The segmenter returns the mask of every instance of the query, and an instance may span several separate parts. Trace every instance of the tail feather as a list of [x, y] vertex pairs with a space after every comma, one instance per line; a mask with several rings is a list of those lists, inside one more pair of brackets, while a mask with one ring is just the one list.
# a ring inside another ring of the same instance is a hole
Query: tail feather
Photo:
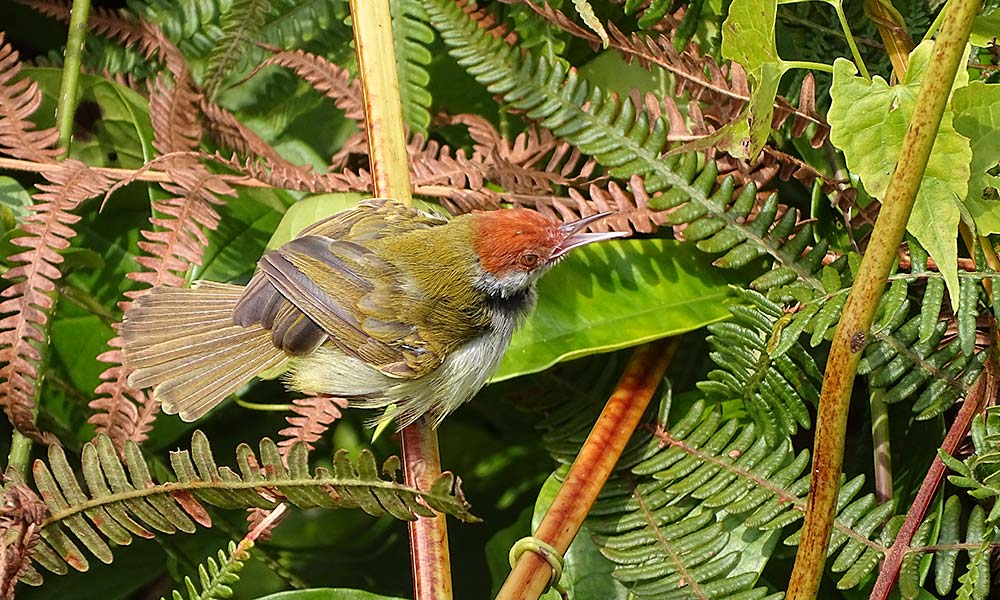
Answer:
[[165, 413], [179, 415], [185, 422], [197, 419], [253, 378], [257, 373], [283, 364], [289, 357], [273, 345], [270, 332], [257, 325], [243, 327], [233, 324], [233, 311], [243, 293], [242, 286], [205, 282], [199, 282], [193, 289], [156, 288], [136, 301], [135, 306], [126, 313], [121, 332], [124, 343], [125, 365], [133, 370], [127, 383], [136, 388], [153, 387], [153, 397], [162, 403]]

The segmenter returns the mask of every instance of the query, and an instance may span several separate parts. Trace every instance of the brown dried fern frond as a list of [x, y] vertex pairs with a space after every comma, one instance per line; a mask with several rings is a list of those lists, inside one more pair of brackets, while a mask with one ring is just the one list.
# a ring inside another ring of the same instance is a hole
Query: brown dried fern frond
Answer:
[[203, 124], [208, 135], [219, 147], [234, 152], [243, 159], [263, 160], [273, 165], [281, 165], [285, 167], [296, 167], [291, 163], [285, 160], [278, 152], [251, 129], [242, 123], [230, 112], [224, 108], [202, 98], [200, 105]]
[[21, 69], [18, 53], [5, 41], [4, 33], [0, 30], [0, 152], [16, 158], [41, 162], [53, 162], [59, 151], [53, 147], [58, 140], [58, 132], [54, 129], [37, 130], [29, 118], [39, 106], [42, 99], [40, 90], [35, 82], [27, 78], [18, 79]]
[[364, 118], [364, 104], [359, 84], [346, 69], [319, 56], [302, 50], [288, 51], [271, 46], [261, 45], [265, 50], [271, 51], [273, 55], [262, 62], [248, 77], [251, 77], [264, 67], [271, 65], [278, 65], [291, 69], [315, 89], [334, 100], [335, 106], [344, 111], [346, 117], [361, 122]]
[[486, 8], [481, 8], [472, 0], [456, 0], [456, 4], [458, 4], [469, 18], [476, 23], [479, 28], [485, 30], [497, 39], [501, 39], [509, 45], [514, 45], [518, 39], [516, 32], [505, 23], [497, 19], [495, 15]]
[[280, 451], [284, 457], [296, 442], [304, 442], [309, 450], [314, 450], [313, 443], [320, 439], [334, 421], [342, 417], [342, 410], [348, 408], [348, 400], [320, 394], [294, 399], [291, 409], [296, 415], [285, 417], [290, 425], [277, 433], [284, 438], [277, 443]]
[[[121, 449], [125, 441], [130, 440], [140, 443], [146, 439], [152, 428], [154, 419], [159, 412], [159, 404], [143, 391], [133, 389], [127, 385], [127, 379], [131, 371], [123, 366], [122, 339], [117, 336], [108, 342], [112, 349], [99, 355], [96, 360], [113, 365], [100, 374], [101, 383], [95, 389], [96, 398], [87, 405], [94, 412], [87, 421], [95, 427], [95, 432], [107, 434], [112, 440], [117, 448]], [[131, 306], [131, 302], [123, 302], [118, 305], [124, 311]]]
[[651, 196], [646, 191], [641, 177], [634, 175], [630, 178], [627, 190], [618, 182], [611, 181], [601, 185], [593, 183], [583, 189], [568, 188], [565, 195], [534, 196], [517, 194], [511, 194], [508, 198], [518, 205], [529, 206], [542, 213], [566, 222], [575, 220], [604, 211], [614, 211], [614, 214], [594, 224], [591, 230], [598, 231], [634, 231], [640, 233], [652, 233], [667, 220], [667, 211], [654, 211], [647, 205]]
[[[185, 67], [179, 69], [172, 86], [163, 77], [158, 78], [151, 93], [150, 116], [154, 131], [153, 147], [162, 154], [178, 153], [160, 160], [171, 180], [161, 186], [170, 194], [169, 198], [153, 202], [151, 222], [155, 229], [141, 231], [140, 249], [148, 253], [135, 259], [145, 270], [126, 274], [128, 278], [151, 286], [184, 286], [186, 273], [192, 264], [200, 264], [204, 248], [208, 242], [204, 229], [216, 229], [220, 218], [213, 206], [223, 203], [222, 197], [237, 195], [221, 175], [211, 173], [190, 154], [200, 147], [202, 128], [197, 117], [203, 96], [195, 87]], [[114, 365], [101, 374], [102, 382], [95, 391], [98, 397], [89, 404], [95, 412], [89, 419], [99, 433], [106, 433], [119, 449], [125, 440], [145, 441], [159, 408], [154, 399], [143, 392], [129, 388], [126, 382], [129, 373], [122, 365], [121, 340], [117, 337], [108, 342], [112, 349], [97, 358]], [[144, 289], [126, 294], [132, 299], [146, 293]], [[123, 311], [130, 306], [126, 301], [120, 305]]]
[[[626, 34], [609, 22], [607, 28], [611, 44], [627, 62], [635, 61], [645, 68], [655, 65], [672, 73], [676, 81], [674, 96], [680, 97], [686, 94], [700, 103], [705, 116], [720, 126], [731, 122], [738, 117], [751, 97], [745, 71], [738, 63], [719, 65], [714, 58], [702, 54], [697, 44], [690, 42], [681, 52], [675, 48], [672, 37], [666, 34], [648, 35], [641, 33]], [[816, 126], [809, 141], [813, 147], [819, 147], [829, 136], [829, 126], [815, 108], [815, 82], [810, 76], [799, 89], [799, 106], [796, 107], [780, 96], [776, 98], [772, 127], [781, 127], [792, 118], [791, 133], [796, 136], [802, 136], [810, 125]], [[602, 44], [602, 40], [593, 32], [577, 24], [565, 14], [546, 3], [538, 4], [521, 0], [504, 0], [526, 4], [546, 20], [574, 36], [585, 40], [595, 48]]]
[[27, 435], [48, 442], [56, 441], [50, 434], [43, 434], [34, 423], [35, 397], [39, 376], [38, 369], [42, 356], [38, 346], [46, 342], [45, 326], [54, 303], [57, 281], [61, 276], [58, 265], [63, 262], [61, 251], [69, 247], [71, 239], [76, 233], [71, 226], [81, 219], [72, 213], [83, 201], [105, 192], [113, 181], [75, 159], [64, 162], [58, 170], [48, 170], [43, 173], [50, 183], [39, 185], [30, 214], [20, 223], [25, 235], [11, 240], [11, 244], [27, 249], [8, 258], [13, 267], [2, 276], [13, 284], [0, 292], [0, 314], [6, 315], [0, 323], [0, 404], [15, 427]]
[[[170, 72], [177, 75], [187, 63], [179, 50], [162, 32], [155, 24], [137, 19], [126, 13], [97, 7], [93, 7], [90, 12], [87, 25], [89, 31], [95, 34], [118, 42], [126, 47], [138, 49], [147, 59], [161, 58], [166, 64]], [[16, 0], [22, 4], [28, 6], [45, 15], [67, 24], [69, 24], [71, 3], [54, 0]]]
[[41, 577], [34, 569], [30, 560], [33, 549], [38, 540], [42, 523], [49, 513], [47, 506], [42, 499], [15, 474], [11, 474], [6, 479], [0, 506], [0, 598], [5, 600], [14, 598], [15, 586], [20, 579], [37, 586], [41, 581]]

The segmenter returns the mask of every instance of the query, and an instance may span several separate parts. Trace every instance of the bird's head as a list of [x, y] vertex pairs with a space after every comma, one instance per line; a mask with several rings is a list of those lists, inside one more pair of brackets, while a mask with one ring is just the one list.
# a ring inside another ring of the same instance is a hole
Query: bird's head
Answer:
[[528, 209], [510, 209], [476, 213], [473, 222], [473, 232], [474, 247], [487, 278], [486, 286], [502, 297], [512, 296], [531, 286], [541, 275], [573, 249], [590, 243], [625, 236], [628, 232], [612, 232], [590, 233], [582, 231], [590, 224], [612, 213], [600, 213], [562, 224], [549, 217]]

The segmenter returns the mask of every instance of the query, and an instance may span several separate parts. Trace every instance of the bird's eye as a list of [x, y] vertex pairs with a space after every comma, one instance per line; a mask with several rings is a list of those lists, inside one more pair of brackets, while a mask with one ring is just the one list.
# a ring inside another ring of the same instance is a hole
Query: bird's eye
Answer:
[[537, 254], [531, 253], [526, 253], [521, 255], [518, 259], [520, 265], [526, 268], [532, 268], [536, 266], [541, 258]]

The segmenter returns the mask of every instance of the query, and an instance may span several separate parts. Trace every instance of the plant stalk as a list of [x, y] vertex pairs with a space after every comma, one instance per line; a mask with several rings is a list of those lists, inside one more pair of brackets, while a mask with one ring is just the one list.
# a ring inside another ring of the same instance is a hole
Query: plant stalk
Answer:
[[920, 186], [974, 17], [979, 7], [979, 0], [950, 0], [941, 34], [935, 44], [902, 147], [868, 246], [833, 339], [824, 377], [816, 423], [811, 482], [802, 536], [786, 596], [787, 600], [813, 600], [817, 595], [828, 548], [842, 467], [848, 410], [857, 367], [870, 334], [870, 327]]
[[[412, 202], [406, 142], [392, 34], [389, 0], [351, 0], [350, 4], [360, 81], [363, 94], [374, 192], [377, 197], [389, 197], [408, 204]], [[442, 513], [432, 517], [421, 517], [408, 524], [415, 600], [452, 600], [452, 588], [446, 517]], [[422, 418], [400, 432], [406, 482], [426, 491], [442, 472], [436, 431]]]
[[[896, 537], [882, 562], [878, 577], [869, 600], [888, 600], [899, 576], [902, 563], [913, 537], [924, 518], [946, 473], [947, 469], [939, 456], [935, 456], [931, 466], [926, 475]], [[985, 398], [995, 397], [997, 381], [992, 372], [994, 361], [990, 360], [986, 369], [981, 373], [968, 393], [958, 414], [950, 427], [940, 448], [949, 455], [954, 455], [959, 445], [965, 438], [974, 417], [981, 409]]]
[[78, 101], [78, 88], [82, 55], [91, 4], [89, 0], [73, 0], [71, 9], [67, 40], [61, 77], [60, 91], [56, 113], [56, 118], [59, 135], [59, 147], [63, 150], [62, 157], [68, 156], [72, 137], [75, 113]]
[[[535, 537], [549, 544], [561, 554], [566, 552], [638, 424], [680, 343], [676, 340], [656, 342], [639, 347], [632, 356], [620, 380], [575, 460], [551, 505], [534, 533]], [[548, 585], [552, 573], [550, 565], [535, 552], [523, 552], [498, 593], [496, 600], [535, 600], [540, 597]]]
[[[64, 158], [69, 152], [77, 101], [79, 77], [83, 46], [90, 9], [90, 0], [74, 0], [72, 4], [59, 96], [56, 113], [59, 135], [58, 143]], [[11, 447], [8, 457], [8, 467], [14, 468], [23, 476], [26, 472], [31, 453], [32, 443], [31, 439], [15, 429], [12, 434]], [[46, 369], [39, 367], [39, 376], [35, 383], [34, 396], [34, 411], [36, 416], [41, 396], [42, 378]], [[43, 357], [40, 363], [43, 367], [47, 361], [48, 347], [38, 348]], [[43, 326], [47, 332], [49, 320]], [[52, 312], [56, 312], [54, 302]], [[58, 295], [53, 300], [58, 302]]]

